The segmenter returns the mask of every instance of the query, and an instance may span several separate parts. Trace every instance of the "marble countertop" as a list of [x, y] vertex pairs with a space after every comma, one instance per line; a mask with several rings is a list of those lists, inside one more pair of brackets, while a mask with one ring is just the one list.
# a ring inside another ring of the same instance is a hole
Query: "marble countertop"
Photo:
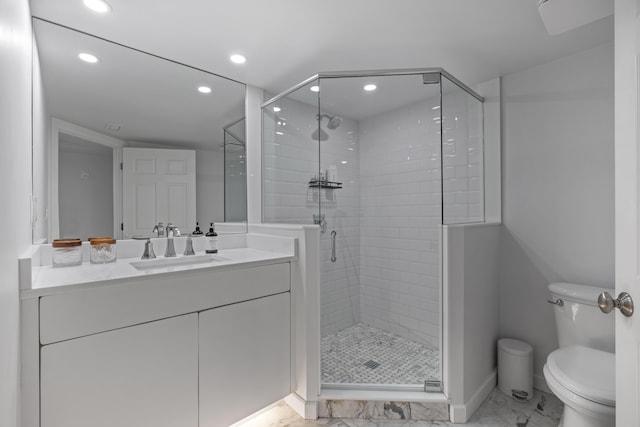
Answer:
[[[119, 259], [115, 262], [104, 264], [93, 264], [85, 261], [81, 265], [65, 267], [53, 267], [49, 265], [33, 266], [30, 270], [30, 288], [21, 290], [21, 298], [25, 299], [114, 284], [121, 285], [132, 279], [170, 276], [178, 278], [196, 271], [200, 273], [212, 270], [241, 268], [290, 261], [296, 259], [294, 239], [289, 239], [285, 244], [265, 245], [273, 239], [270, 237], [254, 247], [241, 247], [220, 249], [218, 253], [206, 254], [199, 252], [194, 256], [179, 255], [175, 257], [167, 258], [160, 256], [153, 260], [141, 260], [140, 257]], [[163, 265], [165, 259], [167, 264]]]

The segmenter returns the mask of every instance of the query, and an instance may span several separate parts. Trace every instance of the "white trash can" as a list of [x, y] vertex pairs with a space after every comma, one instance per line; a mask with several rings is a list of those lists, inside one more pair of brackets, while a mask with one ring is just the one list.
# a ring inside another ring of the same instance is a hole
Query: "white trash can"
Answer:
[[501, 391], [519, 401], [525, 401], [533, 398], [533, 349], [528, 343], [513, 339], [503, 338], [498, 341], [498, 386]]

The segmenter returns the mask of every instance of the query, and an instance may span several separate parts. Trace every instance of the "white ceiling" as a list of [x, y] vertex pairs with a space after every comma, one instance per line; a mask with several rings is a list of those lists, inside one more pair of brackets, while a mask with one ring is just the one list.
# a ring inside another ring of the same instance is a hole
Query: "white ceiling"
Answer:
[[[298, 0], [225, 0], [183, 0], [170, 2], [165, 0], [108, 0], [114, 10], [106, 15], [99, 15], [85, 8], [80, 0], [31, 0], [32, 14], [37, 16], [114, 41], [263, 88], [277, 93], [318, 72], [369, 69], [442, 67], [467, 84], [473, 84], [539, 64], [613, 40], [613, 18], [609, 17], [557, 36], [548, 36], [537, 10], [537, 0], [326, 0], [322, 1]], [[245, 54], [249, 61], [241, 66], [230, 63], [227, 57], [234, 52]]]
[[[223, 129], [244, 116], [245, 85], [133, 50], [53, 24], [34, 19], [34, 29], [45, 97], [48, 113], [58, 118], [97, 132], [114, 137], [131, 144], [140, 143], [192, 149], [215, 150], [225, 141]], [[81, 52], [89, 52], [99, 57], [99, 64], [87, 64], [76, 57]], [[211, 94], [201, 94], [196, 90], [201, 84], [212, 88]], [[111, 125], [117, 125], [118, 130], [113, 130]]]

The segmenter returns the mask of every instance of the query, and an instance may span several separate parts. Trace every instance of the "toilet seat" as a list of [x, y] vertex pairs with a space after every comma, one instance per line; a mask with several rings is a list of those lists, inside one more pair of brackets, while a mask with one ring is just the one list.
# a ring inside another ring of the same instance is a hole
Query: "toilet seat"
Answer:
[[547, 357], [546, 371], [559, 385], [578, 396], [594, 403], [611, 407], [615, 407], [615, 354], [578, 345], [571, 345], [554, 351]]

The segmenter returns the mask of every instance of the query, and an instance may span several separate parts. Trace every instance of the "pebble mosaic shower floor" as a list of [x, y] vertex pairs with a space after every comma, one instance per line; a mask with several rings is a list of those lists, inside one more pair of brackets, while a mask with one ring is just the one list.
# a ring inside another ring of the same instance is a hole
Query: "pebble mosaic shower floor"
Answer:
[[394, 334], [362, 324], [357, 324], [353, 326], [322, 338], [321, 379], [323, 383], [356, 383], [379, 384], [423, 384], [425, 380], [440, 379], [439, 360], [439, 349], [433, 346], [417, 343]]

